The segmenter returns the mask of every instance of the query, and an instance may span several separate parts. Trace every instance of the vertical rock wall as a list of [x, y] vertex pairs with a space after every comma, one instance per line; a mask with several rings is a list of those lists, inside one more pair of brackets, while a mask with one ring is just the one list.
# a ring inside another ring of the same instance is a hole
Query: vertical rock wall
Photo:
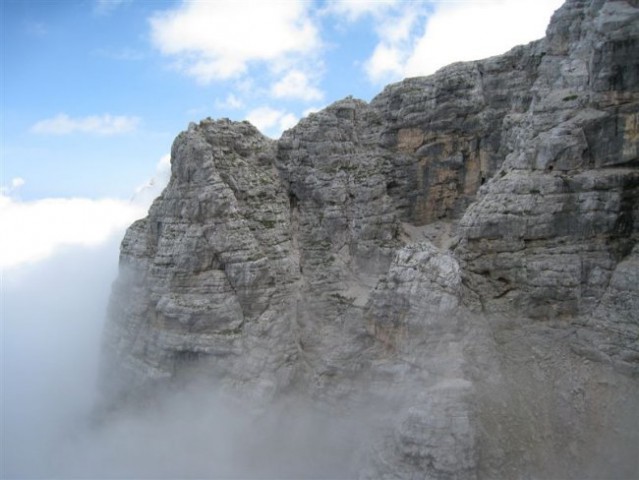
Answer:
[[[639, 291], [637, 287], [639, 218], [639, 7], [635, 1], [569, 0], [554, 16], [545, 38], [490, 59], [451, 65], [429, 77], [408, 79], [388, 87], [369, 104], [348, 97], [306, 118], [273, 142], [247, 123], [205, 120], [179, 135], [172, 148], [172, 180], [144, 218], [130, 227], [122, 243], [120, 276], [114, 285], [104, 339], [103, 390], [110, 402], [190, 377], [245, 396], [260, 406], [292, 394], [334, 411], [351, 412], [373, 402], [388, 407], [376, 416], [380, 434], [366, 443], [359, 472], [365, 478], [592, 478], [612, 471], [625, 475], [632, 471], [638, 426], [626, 419], [638, 418], [636, 374], [639, 370]], [[601, 445], [602, 439], [615, 446], [613, 459]], [[620, 413], [600, 411], [607, 401]]]

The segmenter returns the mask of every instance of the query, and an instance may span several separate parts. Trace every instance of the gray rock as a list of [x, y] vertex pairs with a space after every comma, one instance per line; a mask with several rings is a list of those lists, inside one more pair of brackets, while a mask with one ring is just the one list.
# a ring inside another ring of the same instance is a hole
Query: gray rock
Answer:
[[639, 296], [636, 292], [639, 288], [639, 247], [635, 246], [631, 254], [618, 263], [611, 276], [607, 287], [598, 305], [590, 315], [586, 315], [582, 324], [575, 331], [575, 339], [573, 347], [578, 352], [587, 357], [600, 361], [610, 362], [626, 371], [635, 374], [639, 373], [639, 323], [637, 319], [639, 308]]
[[599, 305], [618, 263], [631, 251], [639, 236], [636, 219], [639, 206], [637, 112], [639, 108], [639, 90], [635, 76], [639, 54], [638, 8], [625, 2], [568, 2], [555, 16], [541, 45], [545, 49], [532, 90], [532, 101], [527, 113], [510, 115], [504, 121], [504, 136], [508, 153], [499, 173], [482, 190], [477, 202], [466, 211], [459, 227], [460, 240], [456, 253], [461, 260], [466, 280], [481, 297], [487, 311], [525, 311], [529, 316], [540, 319], [570, 318], [591, 313]]
[[[119, 380], [116, 384], [105, 382], [105, 388], [126, 390], [156, 378], [171, 378], [179, 372], [196, 367], [208, 375], [236, 382], [287, 383], [297, 349], [288, 327], [295, 309], [294, 286], [299, 276], [299, 263], [295, 255], [291, 232], [289, 197], [281, 187], [278, 173], [274, 168], [275, 144], [249, 124], [206, 120], [178, 136], [172, 148], [172, 177], [164, 192], [153, 204], [147, 218], [133, 225], [123, 240], [120, 263], [122, 272], [115, 285], [105, 337], [105, 370]], [[279, 348], [272, 352], [263, 340], [278, 338]], [[269, 379], [259, 379], [261, 369], [269, 372]], [[244, 355], [250, 348], [252, 356]]]
[[388, 87], [369, 104], [349, 97], [305, 118], [273, 142], [245, 122], [203, 120], [178, 136], [172, 148], [172, 177], [146, 218], [131, 225], [122, 243], [119, 276], [114, 285], [104, 337], [102, 387], [107, 405], [154, 392], [153, 386], [181, 384], [191, 379], [248, 399], [256, 411], [289, 397], [300, 398], [317, 408], [346, 415], [380, 404], [356, 468], [363, 478], [566, 478], [629, 477], [636, 472], [636, 457], [638, 405], [639, 253], [639, 7], [636, 2], [569, 0], [553, 17], [545, 38], [489, 59], [451, 65], [429, 77], [408, 79]]

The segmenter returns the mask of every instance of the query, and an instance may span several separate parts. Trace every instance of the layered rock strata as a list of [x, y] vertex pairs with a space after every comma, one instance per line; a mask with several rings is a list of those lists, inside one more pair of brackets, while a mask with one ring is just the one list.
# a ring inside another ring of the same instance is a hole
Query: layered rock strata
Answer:
[[179, 135], [172, 146], [172, 180], [144, 218], [131, 226], [122, 242], [119, 277], [114, 286], [104, 340], [103, 388], [110, 400], [192, 376], [229, 391], [249, 395], [255, 405], [265, 405], [287, 395], [299, 395], [322, 407], [345, 413], [375, 402], [389, 407], [378, 417], [379, 435], [366, 444], [356, 471], [362, 478], [580, 478], [631, 475], [636, 464], [639, 343], [639, 9], [636, 2], [569, 0], [553, 17], [545, 38], [490, 59], [451, 65], [428, 77], [408, 79], [388, 87], [368, 104], [348, 97], [304, 119], [274, 142], [247, 123], [206, 119]]

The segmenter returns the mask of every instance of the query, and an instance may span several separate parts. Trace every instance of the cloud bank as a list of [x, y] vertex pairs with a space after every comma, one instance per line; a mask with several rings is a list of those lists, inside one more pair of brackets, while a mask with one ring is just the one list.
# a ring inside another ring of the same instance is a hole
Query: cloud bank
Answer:
[[95, 387], [101, 331], [111, 282], [117, 273], [117, 250], [122, 231], [118, 231], [98, 246], [56, 250], [53, 255], [35, 264], [23, 264], [18, 268], [3, 271], [1, 329], [2, 354], [1, 425], [2, 447], [1, 478], [70, 478], [73, 474], [63, 465], [70, 461], [70, 452], [64, 452], [84, 427], [95, 402]]
[[113, 234], [121, 231], [133, 221], [145, 215], [146, 209], [141, 205], [115, 199], [59, 198], [50, 198], [31, 201], [24, 201], [4, 195], [0, 195], [0, 224], [4, 233], [0, 236], [0, 268], [13, 268], [26, 264], [35, 263], [48, 257], [61, 248], [77, 246], [94, 246], [102, 243]]
[[28, 201], [20, 200], [18, 189], [25, 184], [25, 180], [19, 177], [12, 179], [9, 186], [0, 188], [0, 224], [2, 231], [0, 238], [0, 269], [14, 269], [38, 263], [66, 248], [95, 247], [103, 244], [115, 235], [121, 236], [126, 228], [134, 221], [145, 216], [152, 201], [160, 194], [170, 177], [170, 157], [168, 153], [159, 160], [154, 174], [150, 180], [136, 189], [131, 199], [127, 200], [112, 198], [95, 199], [87, 198], [46, 198]]
[[277, 478], [355, 478], [352, 462], [354, 451], [366, 440], [372, 415], [367, 412], [337, 418], [294, 399], [257, 412], [239, 401], [225, 398], [210, 385], [189, 384], [164, 392], [143, 408], [109, 414], [96, 410], [96, 377], [99, 362], [100, 340], [111, 283], [117, 274], [117, 249], [121, 231], [98, 247], [78, 247], [59, 252], [45, 260], [5, 275], [2, 326], [2, 429], [3, 460], [0, 466], [0, 478], [220, 478], [272, 479]]

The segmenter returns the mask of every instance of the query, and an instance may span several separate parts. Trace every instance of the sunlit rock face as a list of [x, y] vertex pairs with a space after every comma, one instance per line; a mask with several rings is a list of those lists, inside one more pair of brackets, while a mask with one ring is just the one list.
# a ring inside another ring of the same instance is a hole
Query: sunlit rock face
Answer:
[[630, 478], [639, 471], [635, 447], [639, 442], [639, 246], [639, 6], [636, 1], [569, 0], [553, 17], [545, 38], [489, 59], [451, 65], [428, 77], [414, 78], [389, 86], [368, 104], [348, 97], [304, 119], [274, 142], [249, 124], [207, 119], [179, 134], [172, 148], [172, 178], [145, 218], [131, 225], [121, 245], [120, 275], [114, 285], [104, 337], [102, 384], [106, 403], [191, 379], [244, 398], [253, 412], [293, 396], [318, 409], [342, 415], [368, 411], [366, 435], [354, 456], [353, 471], [362, 478]]

